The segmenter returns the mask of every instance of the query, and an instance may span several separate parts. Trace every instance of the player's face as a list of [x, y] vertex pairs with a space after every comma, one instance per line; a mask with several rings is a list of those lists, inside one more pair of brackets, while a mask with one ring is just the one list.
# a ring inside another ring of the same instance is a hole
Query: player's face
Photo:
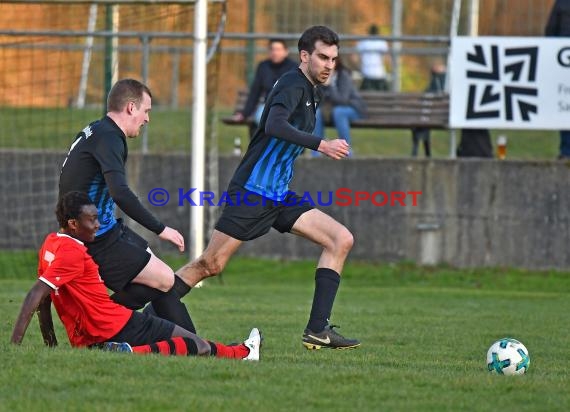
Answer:
[[334, 45], [328, 45], [319, 40], [315, 44], [315, 50], [310, 55], [305, 51], [301, 51], [301, 61], [307, 65], [307, 70], [306, 74], [308, 75], [310, 81], [315, 84], [322, 84], [326, 83], [335, 67], [338, 56], [338, 46]]
[[84, 242], [92, 242], [95, 238], [96, 232], [99, 230], [100, 224], [98, 220], [98, 211], [95, 205], [84, 205], [81, 209], [78, 219], [72, 219], [69, 225], [70, 231], [72, 236]]
[[141, 128], [150, 121], [151, 102], [151, 98], [147, 93], [143, 93], [143, 98], [138, 108], [135, 102], [128, 102], [128, 110], [131, 117], [131, 124], [128, 130], [127, 136], [132, 138], [137, 137], [140, 133]]
[[288, 49], [280, 42], [274, 42], [269, 45], [269, 57], [272, 63], [278, 64], [282, 62], [287, 58], [288, 54]]

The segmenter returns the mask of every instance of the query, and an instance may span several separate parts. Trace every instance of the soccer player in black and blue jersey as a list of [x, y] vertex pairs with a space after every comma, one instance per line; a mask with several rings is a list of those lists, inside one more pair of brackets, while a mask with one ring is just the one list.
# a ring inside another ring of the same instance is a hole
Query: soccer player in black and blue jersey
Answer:
[[323, 250], [318, 262], [315, 279], [316, 284], [310, 317], [302, 338], [303, 344], [309, 349], [332, 348], [337, 349], [358, 347], [361, 343], [357, 340], [345, 338], [334, 330], [329, 320], [340, 281], [340, 275], [346, 258], [353, 245], [353, 236], [347, 228], [326, 214], [299, 201], [299, 197], [289, 191], [289, 183], [292, 178], [294, 162], [304, 149], [316, 150], [333, 159], [344, 159], [349, 153], [349, 146], [344, 139], [324, 140], [311, 134], [315, 126], [315, 112], [320, 99], [319, 85], [325, 83], [334, 70], [338, 52], [339, 39], [336, 33], [324, 26], [315, 26], [306, 30], [301, 37], [298, 44], [301, 63], [298, 68], [283, 75], [274, 86], [267, 99], [260, 125], [249, 146], [229, 185], [228, 191], [231, 201], [227, 203], [211, 237], [208, 247], [199, 258], [180, 269], [177, 274], [191, 287], [204, 278], [219, 274], [242, 242], [254, 239], [267, 233], [272, 227], [283, 233], [288, 232], [304, 237], [322, 246]]
[[195, 333], [195, 327], [184, 304], [180, 300], [180, 296], [188, 292], [189, 287], [175, 275], [172, 269], [152, 253], [146, 240], [130, 229], [119, 219], [115, 219], [115, 209], [117, 204], [124, 213], [147, 229], [157, 234], [161, 239], [169, 241], [178, 247], [180, 251], [184, 251], [184, 239], [178, 231], [165, 225], [144, 207], [129, 187], [126, 178], [125, 165], [128, 153], [127, 138], [137, 138], [142, 127], [149, 122], [152, 103], [152, 96], [148, 87], [135, 79], [121, 79], [112, 87], [107, 100], [107, 115], [85, 127], [76, 137], [63, 164], [59, 182], [59, 198], [72, 191], [86, 192], [98, 208], [100, 226], [94, 241], [86, 244], [89, 253], [99, 267], [99, 272], [107, 287], [115, 292], [111, 299], [135, 311], [151, 301], [157, 315]]

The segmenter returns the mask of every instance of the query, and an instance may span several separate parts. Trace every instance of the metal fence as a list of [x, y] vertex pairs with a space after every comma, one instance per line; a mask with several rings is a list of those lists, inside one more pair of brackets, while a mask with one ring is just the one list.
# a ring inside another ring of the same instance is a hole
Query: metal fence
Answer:
[[[215, 98], [223, 106], [230, 106], [238, 89], [246, 86], [257, 62], [265, 57], [267, 38], [276, 35], [290, 39], [292, 58], [296, 53], [295, 46], [298, 33], [311, 24], [328, 24], [343, 35], [342, 54], [351, 56], [357, 36], [365, 36], [369, 25], [373, 23], [380, 25], [381, 36], [388, 40], [397, 66], [392, 74], [395, 78], [394, 89], [419, 90], [426, 85], [431, 58], [446, 55], [454, 0], [359, 0], [348, 5], [344, 0], [315, 0], [311, 2], [296, 0], [229, 0], [227, 4], [228, 19], [221, 47], [219, 74], [223, 87]], [[0, 103], [12, 106], [67, 106], [75, 104], [101, 105], [105, 87], [106, 32], [110, 26], [104, 4], [94, 11], [94, 6], [81, 1], [66, 4], [18, 1], [0, 3], [0, 86]], [[149, 79], [156, 93], [158, 104], [174, 108], [190, 106], [192, 99], [191, 87], [193, 8], [191, 4], [164, 4], [128, 5], [118, 7], [116, 40], [112, 48], [117, 51], [116, 72], [122, 77], [130, 75]], [[475, 20], [479, 35], [541, 35], [552, 1], [520, 0], [463, 0], [458, 29], [459, 34], [469, 33]], [[210, 32], [215, 33], [220, 17], [220, 8], [214, 2], [210, 6]], [[97, 34], [88, 35], [93, 29]], [[86, 58], [90, 62], [86, 70]]]

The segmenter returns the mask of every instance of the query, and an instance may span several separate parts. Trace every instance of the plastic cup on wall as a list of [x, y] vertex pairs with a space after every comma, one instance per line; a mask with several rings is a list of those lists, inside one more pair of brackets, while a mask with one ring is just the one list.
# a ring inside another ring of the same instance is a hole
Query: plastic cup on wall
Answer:
[[499, 135], [497, 141], [497, 156], [500, 160], [504, 160], [506, 158], [507, 150], [507, 137], [504, 135]]

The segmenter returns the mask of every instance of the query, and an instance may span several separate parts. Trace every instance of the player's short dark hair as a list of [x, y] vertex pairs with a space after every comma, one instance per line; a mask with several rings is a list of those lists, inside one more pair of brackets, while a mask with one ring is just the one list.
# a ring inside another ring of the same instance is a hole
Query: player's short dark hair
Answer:
[[339, 46], [339, 37], [334, 31], [329, 28], [325, 26], [313, 26], [304, 31], [298, 43], [298, 47], [299, 53], [303, 50], [307, 51], [311, 55], [315, 49], [315, 45], [317, 41], [321, 41], [327, 45], [332, 46], [334, 45]]
[[369, 26], [368, 33], [368, 34], [373, 35], [378, 35], [379, 33], [379, 29], [377, 25], [376, 24], [372, 24]]
[[288, 46], [285, 39], [281, 38], [270, 38], [268, 42], [268, 46], [270, 46], [274, 43], [278, 43], [282, 44], [285, 49], [288, 49]]
[[122, 111], [126, 104], [132, 101], [139, 107], [142, 102], [144, 93], [146, 93], [152, 98], [150, 90], [147, 86], [137, 80], [128, 78], [117, 81], [110, 91], [107, 98], [107, 111], [112, 112], [118, 112]]
[[86, 193], [78, 191], [71, 191], [62, 196], [58, 201], [56, 208], [56, 217], [61, 228], [66, 228], [68, 225], [68, 220], [73, 219], [78, 219], [81, 212], [82, 206], [95, 204]]

